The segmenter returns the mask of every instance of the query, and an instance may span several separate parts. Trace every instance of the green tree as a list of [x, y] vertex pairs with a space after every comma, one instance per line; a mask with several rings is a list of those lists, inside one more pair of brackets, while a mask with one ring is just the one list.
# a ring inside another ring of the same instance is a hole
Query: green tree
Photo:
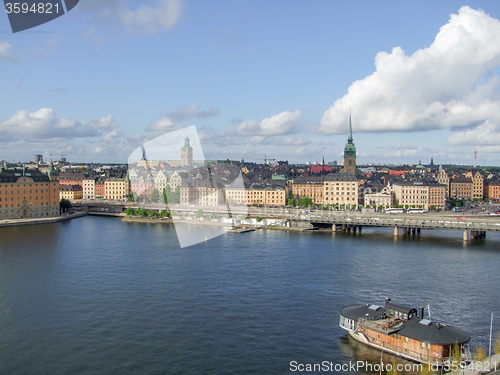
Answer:
[[179, 185], [175, 188], [174, 192], [171, 195], [171, 203], [179, 203], [180, 201], [180, 185]]
[[94, 171], [95, 170], [91, 167], [88, 167], [86, 170], [86, 171], [88, 174], [92, 174]]
[[241, 215], [239, 218], [240, 221], [245, 221], [246, 220], [246, 216], [245, 215]]
[[203, 209], [198, 209], [196, 213], [196, 217], [197, 219], [202, 218], [204, 214], [202, 210]]
[[63, 199], [60, 200], [60, 212], [67, 212], [72, 206], [71, 202], [68, 200], [63, 198]]
[[429, 207], [431, 211], [434, 211], [435, 209], [435, 205], [432, 205]]
[[157, 188], [154, 188], [151, 193], [150, 197], [150, 201], [153, 202], [158, 202], [159, 198], [159, 192]]
[[312, 203], [310, 198], [304, 195], [304, 196], [301, 197], [299, 204], [300, 207], [307, 207], [311, 205], [311, 203]]
[[263, 217], [258, 216], [256, 216], [256, 221], [260, 223], [260, 221], [261, 223], [263, 219], [261, 218]]
[[218, 218], [218, 216], [216, 212], [212, 212], [210, 215], [210, 220], [214, 220]]
[[157, 212], [154, 210], [150, 210], [148, 213], [149, 217], [152, 218], [156, 217], [157, 216]]
[[168, 218], [172, 215], [171, 214], [170, 212], [166, 210], [162, 210], [160, 213], [160, 216], [164, 218]]
[[287, 198], [287, 205], [295, 207], [297, 203], [297, 201], [292, 191], [289, 191]]
[[125, 210], [125, 214], [129, 216], [133, 215], [134, 214], [134, 210], [130, 207], [129, 207]]
[[351, 206], [352, 211], [353, 210], [356, 210], [356, 204], [355, 204]]

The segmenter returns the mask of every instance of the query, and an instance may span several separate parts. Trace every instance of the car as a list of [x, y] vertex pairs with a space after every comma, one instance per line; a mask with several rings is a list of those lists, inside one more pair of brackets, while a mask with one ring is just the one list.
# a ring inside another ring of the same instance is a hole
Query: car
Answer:
[[467, 217], [466, 216], [462, 216], [455, 219], [461, 221], [466, 219]]

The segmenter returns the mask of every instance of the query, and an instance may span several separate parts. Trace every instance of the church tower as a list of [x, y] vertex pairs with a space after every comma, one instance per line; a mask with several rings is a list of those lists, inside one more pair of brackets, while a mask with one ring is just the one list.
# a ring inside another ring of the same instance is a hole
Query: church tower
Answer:
[[341, 173], [356, 174], [356, 150], [355, 146], [353, 142], [352, 129], [351, 114], [349, 120], [349, 133], [347, 142], [344, 149], [344, 167]]
[[184, 166], [192, 165], [193, 163], [193, 150], [189, 142], [189, 138], [186, 136], [184, 143], [184, 145], [181, 149], [181, 164]]

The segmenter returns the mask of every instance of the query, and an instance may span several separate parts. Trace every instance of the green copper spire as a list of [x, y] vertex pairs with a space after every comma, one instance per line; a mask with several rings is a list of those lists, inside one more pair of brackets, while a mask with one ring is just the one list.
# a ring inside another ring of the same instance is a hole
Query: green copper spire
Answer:
[[349, 122], [349, 133], [347, 142], [344, 151], [344, 157], [348, 156], [352, 157], [356, 157], [356, 149], [353, 141], [352, 130], [352, 124], [351, 115], [350, 113]]

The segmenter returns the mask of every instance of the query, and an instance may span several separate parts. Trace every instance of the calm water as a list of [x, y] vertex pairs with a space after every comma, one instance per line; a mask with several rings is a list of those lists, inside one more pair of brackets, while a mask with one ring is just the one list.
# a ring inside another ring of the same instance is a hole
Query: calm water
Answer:
[[[60, 223], [0, 229], [0, 374], [289, 374], [291, 361], [302, 363], [343, 363], [353, 360], [379, 360], [379, 352], [355, 344], [337, 324], [342, 306], [361, 303], [382, 303], [388, 295], [397, 303], [415, 306], [430, 304], [433, 319], [459, 326], [473, 334], [473, 343], [488, 344], [490, 312], [500, 316], [500, 235], [489, 235], [486, 240], [464, 246], [460, 232], [424, 231], [419, 238], [394, 240], [391, 230], [364, 230], [362, 235], [260, 231], [243, 234], [227, 234], [195, 246], [180, 250], [173, 226], [122, 222], [118, 219], [87, 217]], [[500, 318], [495, 318], [495, 330], [500, 329]]]

